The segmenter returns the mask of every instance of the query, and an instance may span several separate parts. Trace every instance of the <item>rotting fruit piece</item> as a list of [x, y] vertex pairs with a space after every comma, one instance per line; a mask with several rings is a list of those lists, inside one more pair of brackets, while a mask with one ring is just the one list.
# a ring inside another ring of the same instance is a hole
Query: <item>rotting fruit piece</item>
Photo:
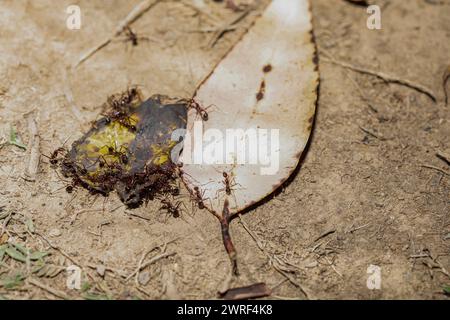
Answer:
[[71, 149], [62, 161], [62, 170], [65, 176], [73, 179], [72, 186], [81, 185], [92, 192], [107, 195], [115, 189], [124, 204], [131, 208], [140, 206], [144, 202], [152, 199], [157, 196], [171, 193], [175, 190], [174, 183], [177, 177], [176, 166], [171, 159], [171, 153], [178, 141], [172, 141], [172, 133], [177, 129], [186, 129], [187, 107], [185, 103], [160, 95], [154, 95], [143, 103], [139, 91], [134, 87], [123, 93], [109, 98], [105, 109], [109, 111], [99, 120], [95, 122], [90, 130], [80, 139], [74, 142]]

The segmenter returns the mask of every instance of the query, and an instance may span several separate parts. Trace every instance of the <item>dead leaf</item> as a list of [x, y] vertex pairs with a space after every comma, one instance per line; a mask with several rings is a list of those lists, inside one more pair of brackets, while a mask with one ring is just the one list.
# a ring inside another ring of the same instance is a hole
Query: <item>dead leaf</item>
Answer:
[[[294, 173], [310, 135], [314, 118], [317, 95], [318, 75], [315, 59], [315, 48], [311, 35], [312, 30], [310, 9], [308, 0], [274, 0], [241, 41], [230, 51], [198, 89], [194, 99], [202, 105], [208, 107], [209, 120], [202, 122], [195, 109], [188, 112], [187, 132], [182, 157], [182, 178], [200, 207], [205, 207], [220, 219], [225, 246], [231, 258], [236, 255], [228, 231], [228, 225], [233, 215], [259, 202], [274, 192]], [[235, 141], [241, 141], [240, 149], [236, 147]], [[226, 151], [220, 155], [220, 150]]]

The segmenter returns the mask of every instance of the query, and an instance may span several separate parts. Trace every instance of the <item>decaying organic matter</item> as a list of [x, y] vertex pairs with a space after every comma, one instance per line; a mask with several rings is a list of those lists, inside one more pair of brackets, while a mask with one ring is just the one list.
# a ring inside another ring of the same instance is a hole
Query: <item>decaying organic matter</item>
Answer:
[[[172, 132], [177, 129], [184, 128], [186, 124], [186, 105], [164, 96], [154, 95], [143, 103], [139, 92], [136, 88], [132, 88], [121, 94], [115, 95], [109, 98], [105, 107], [104, 117], [94, 123], [91, 129], [80, 139], [73, 144], [72, 148], [62, 160], [62, 170], [65, 176], [73, 179], [73, 185], [82, 185], [92, 192], [107, 195], [115, 189], [124, 204], [130, 207], [137, 207], [146, 201], [151, 200], [156, 196], [163, 194], [172, 194], [178, 192], [174, 182], [177, 176], [176, 171], [176, 166], [170, 159], [172, 149], [179, 141], [172, 141]], [[55, 151], [54, 156], [59, 154]]]

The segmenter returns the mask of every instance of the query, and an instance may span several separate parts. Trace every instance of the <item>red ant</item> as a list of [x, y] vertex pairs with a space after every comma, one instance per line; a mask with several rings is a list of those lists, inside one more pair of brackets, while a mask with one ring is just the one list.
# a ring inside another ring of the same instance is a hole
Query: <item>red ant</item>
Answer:
[[121, 110], [114, 110], [105, 116], [107, 123], [109, 123], [115, 121], [116, 121], [120, 124], [133, 132], [137, 130], [136, 126], [132, 122], [132, 120], [126, 112]]
[[143, 36], [139, 36], [128, 26], [124, 29], [126, 38], [123, 40], [121, 40], [125, 42], [130, 41], [132, 45], [133, 46], [138, 46], [140, 40], [153, 41], [153, 39]]
[[223, 176], [225, 180], [224, 182], [225, 184], [225, 190], [227, 195], [231, 195], [231, 189], [230, 180], [228, 174], [225, 172], [223, 172]]
[[[122, 164], [128, 164], [129, 160], [129, 159], [126, 153], [127, 148], [123, 145], [122, 145], [118, 152], [117, 148], [113, 148], [112, 146], [107, 146], [108, 150], [108, 155], [110, 155], [116, 157], [120, 160]], [[125, 148], [125, 151], [122, 151], [123, 148]]]
[[133, 46], [137, 46], [138, 44], [138, 37], [136, 33], [128, 26], [127, 26], [125, 30], [129, 41], [131, 41], [131, 42]]
[[173, 205], [169, 200], [164, 199], [160, 202], [164, 205], [160, 207], [160, 210], [163, 209], [165, 210], [175, 218], [177, 218], [181, 215], [180, 214], [181, 211], [179, 207], [183, 204], [181, 203], [183, 202], [179, 201], [175, 204], [177, 205]]
[[201, 117], [203, 121], [208, 121], [209, 117], [208, 113], [207, 113], [206, 109], [207, 109], [210, 107], [204, 108], [193, 98], [187, 101], [188, 108], [191, 109], [195, 109], [197, 112]]
[[47, 157], [52, 165], [54, 165], [58, 164], [59, 160], [58, 157], [60, 153], [67, 153], [67, 150], [65, 148], [61, 147], [59, 148], [52, 152], [53, 153], [49, 156], [43, 154], [43, 156]]
[[204, 209], [205, 207], [203, 198], [204, 192], [204, 190], [201, 194], [199, 187], [195, 186], [194, 189], [194, 194], [196, 203], [197, 202], [199, 209]]
[[231, 195], [233, 190], [232, 188], [240, 184], [235, 182], [234, 178], [232, 177], [233, 173], [229, 174], [225, 172], [222, 172], [222, 175], [224, 179], [223, 183], [225, 187], [221, 189], [218, 190], [217, 193], [224, 191], [227, 195]]
[[141, 95], [137, 87], [132, 87], [118, 97], [114, 95], [108, 98], [108, 105], [113, 109], [105, 115], [105, 117], [108, 124], [112, 121], [117, 121], [123, 126], [131, 130], [132, 131], [136, 131], [136, 127], [129, 115], [130, 110], [129, 109], [137, 98], [139, 102], [141, 99]]

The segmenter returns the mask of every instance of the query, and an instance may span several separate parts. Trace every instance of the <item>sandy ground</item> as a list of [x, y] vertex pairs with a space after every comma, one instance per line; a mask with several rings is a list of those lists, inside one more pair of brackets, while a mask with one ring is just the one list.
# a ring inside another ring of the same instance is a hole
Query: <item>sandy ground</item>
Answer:
[[[319, 51], [321, 84], [315, 127], [309, 149], [298, 174], [275, 198], [232, 222], [231, 232], [238, 250], [241, 274], [232, 286], [264, 282], [273, 290], [273, 298], [305, 299], [301, 285], [311, 299], [448, 299], [441, 292], [450, 282], [450, 165], [435, 156], [437, 152], [450, 154], [450, 106], [445, 105], [442, 77], [450, 61], [450, 1], [398, 0], [373, 1], [382, 7], [382, 30], [367, 30], [365, 8], [340, 0], [312, 0], [314, 31]], [[26, 151], [6, 143], [0, 149], [0, 216], [1, 244], [6, 241], [19, 243], [33, 252], [37, 250], [52, 253], [42, 259], [47, 269], [61, 270], [56, 276], [50, 272], [33, 273], [37, 261], [21, 262], [4, 256], [0, 269], [0, 297], [12, 299], [61, 298], [89, 298], [192, 299], [215, 298], [231, 267], [223, 247], [217, 220], [205, 211], [187, 209], [178, 220], [159, 211], [160, 202], [132, 211], [126, 210], [115, 195], [106, 198], [91, 196], [81, 188], [71, 195], [64, 191], [65, 184], [42, 156], [35, 182], [22, 179], [29, 160], [31, 134], [26, 114], [33, 110], [37, 117], [41, 152], [47, 155], [66, 141], [66, 146], [81, 136], [100, 113], [100, 107], [108, 95], [122, 91], [132, 84], [139, 84], [146, 96], [156, 93], [189, 97], [201, 80], [245, 31], [255, 18], [253, 14], [239, 23], [237, 29], [226, 34], [213, 48], [207, 47], [212, 33], [192, 32], [213, 27], [211, 17], [175, 0], [158, 4], [131, 26], [139, 35], [147, 38], [134, 47], [121, 36], [72, 72], [66, 70], [82, 53], [107, 37], [132, 8], [135, 1], [75, 1], [82, 8], [82, 29], [75, 32], [66, 28], [66, 7], [74, 1], [29, 1], [2, 0], [0, 6], [0, 132], [7, 142], [12, 125], [28, 147]], [[369, 69], [430, 88], [437, 101], [407, 86], [384, 82], [380, 78], [345, 68], [341, 62], [360, 68]], [[74, 264], [82, 266], [83, 290], [68, 290], [65, 267]], [[207, 1], [209, 13], [225, 23], [237, 15], [220, 4]], [[381, 290], [369, 290], [367, 284], [369, 264], [381, 267]], [[170, 255], [142, 269], [138, 277], [128, 277], [137, 267], [143, 254], [155, 247], [144, 262], [164, 252]], [[256, 235], [265, 252], [260, 251], [244, 225]], [[276, 271], [274, 266], [280, 268], [288, 278]], [[66, 98], [73, 95], [73, 104]]]

